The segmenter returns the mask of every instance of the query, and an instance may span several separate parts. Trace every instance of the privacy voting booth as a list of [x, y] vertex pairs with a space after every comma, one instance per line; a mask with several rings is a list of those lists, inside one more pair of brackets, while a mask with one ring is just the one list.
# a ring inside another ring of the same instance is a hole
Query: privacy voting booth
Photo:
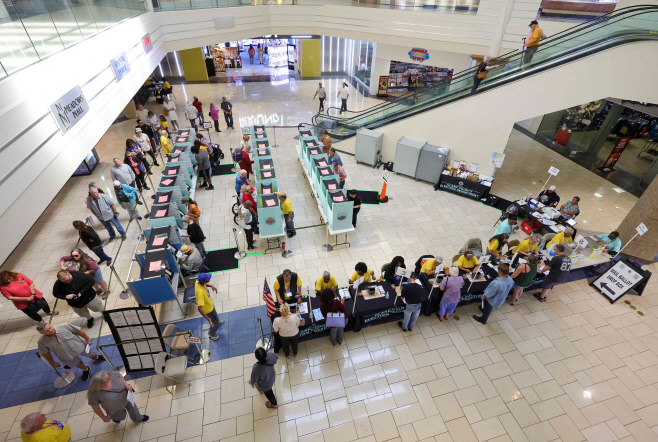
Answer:
[[325, 163], [324, 166], [328, 166], [328, 156], [322, 153], [322, 150], [318, 147], [310, 147], [305, 149], [305, 151], [303, 154], [303, 161], [305, 166], [308, 171], [312, 170], [313, 163], [315, 159], [318, 159], [322, 158]]
[[181, 144], [175, 145], [172, 151], [172, 154], [177, 154], [183, 158], [186, 158], [186, 162], [190, 162], [193, 167], [197, 164], [196, 155], [192, 154], [190, 148], [191, 147], [190, 143], [185, 143]]
[[182, 166], [186, 172], [190, 177], [194, 176], [194, 168], [192, 163], [190, 159], [189, 160], [189, 155], [185, 155], [181, 157], [179, 153], [175, 154], [171, 153], [167, 158], [167, 162], [165, 164], [165, 168], [173, 166]]
[[336, 231], [341, 231], [353, 229], [352, 223], [353, 201], [348, 201], [347, 193], [344, 190], [341, 189], [333, 191], [327, 191], [327, 205], [325, 212], [327, 215], [331, 230]]
[[311, 165], [310, 169], [312, 173], [312, 177], [317, 185], [321, 184], [321, 178], [328, 176], [335, 175], [333, 171], [333, 167], [330, 166], [328, 162], [328, 157], [325, 153], [320, 155], [315, 155], [311, 160]]
[[249, 128], [252, 138], [256, 138], [258, 135], [258, 138], [262, 139], [266, 139], [267, 137], [267, 133], [264, 125], [253, 125], [249, 127]]
[[178, 175], [174, 177], [163, 176], [157, 188], [157, 192], [166, 192], [174, 189], [178, 189], [182, 197], [190, 197], [190, 193], [186, 181], [178, 177]]
[[271, 168], [273, 169], [259, 169], [261, 170], [256, 169], [254, 174], [256, 183], [258, 184], [264, 181], [266, 182], [271, 181], [276, 181], [276, 174], [275, 169]]
[[263, 147], [261, 148], [254, 148], [253, 152], [254, 160], [271, 158], [271, 152], [269, 147]]
[[[339, 177], [336, 175], [332, 175], [330, 176], [321, 178], [321, 183], [318, 187], [318, 192], [320, 199], [321, 206], [324, 208], [328, 207], [329, 192], [333, 192], [340, 189], [339, 182]], [[325, 209], [325, 213], [327, 212]]]
[[162, 174], [162, 178], [175, 178], [177, 182], [184, 182], [190, 189], [192, 186], [192, 178], [187, 172], [187, 168], [184, 166], [169, 166], [171, 167], [166, 167]]
[[183, 223], [178, 210], [173, 201], [167, 204], [153, 204], [149, 218], [149, 224], [151, 228], [162, 227], [170, 227], [169, 234], [169, 242], [179, 244], [183, 243], [179, 235], [178, 228], [184, 228]]
[[257, 184], [257, 202], [259, 202], [262, 195], [270, 195], [278, 193], [278, 186], [276, 180], [270, 180], [266, 181], [262, 181]]
[[269, 149], [270, 145], [268, 140], [266, 139], [268, 138], [253, 138], [253, 136], [251, 140], [252, 144], [252, 148], [253, 150], [260, 149]]
[[257, 208], [260, 232], [260, 237], [264, 238], [284, 235], [283, 215], [281, 209], [279, 199], [277, 193], [271, 194], [259, 194], [258, 208]]
[[184, 136], [182, 137], [189, 136], [193, 140], [196, 136], [196, 132], [194, 128], [193, 127], [189, 127], [187, 128], [183, 128], [178, 130], [177, 133], [178, 136]]
[[258, 158], [256, 161], [256, 166], [257, 170], [270, 170], [274, 168], [274, 163], [272, 159], [270, 158]]
[[153, 204], [165, 204], [174, 203], [182, 212], [186, 212], [187, 208], [183, 203], [181, 194], [180, 189], [176, 188], [169, 191], [163, 192], [157, 192], [154, 199]]
[[300, 158], [306, 158], [307, 152], [309, 148], [316, 147], [320, 149], [320, 153], [322, 152], [320, 142], [314, 137], [310, 137], [306, 138], [300, 138], [299, 146], [298, 151]]

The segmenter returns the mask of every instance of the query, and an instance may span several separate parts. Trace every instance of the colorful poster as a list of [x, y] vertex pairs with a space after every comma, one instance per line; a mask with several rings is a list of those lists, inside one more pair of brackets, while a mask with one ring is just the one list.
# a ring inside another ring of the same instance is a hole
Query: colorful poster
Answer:
[[628, 144], [631, 138], [629, 137], [622, 137], [624, 138], [619, 138], [617, 143], [611, 152], [605, 164], [601, 169], [606, 172], [615, 170], [614, 167], [616, 163]]
[[387, 92], [389, 76], [380, 76], [379, 79], [378, 96], [387, 96]]

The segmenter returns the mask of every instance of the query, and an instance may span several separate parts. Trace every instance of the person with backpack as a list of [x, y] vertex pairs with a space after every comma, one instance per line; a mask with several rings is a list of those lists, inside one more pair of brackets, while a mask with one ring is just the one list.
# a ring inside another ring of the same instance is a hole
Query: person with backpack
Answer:
[[130, 186], [121, 183], [116, 179], [113, 184], [114, 184], [114, 190], [118, 201], [123, 208], [129, 212], [131, 222], [135, 217], [139, 220], [143, 220], [137, 208], [136, 203], [137, 200], [136, 189]]
[[[330, 331], [330, 340], [333, 346], [342, 345], [345, 325], [345, 319], [348, 314], [343, 300], [336, 296], [335, 291], [329, 288], [322, 291], [319, 298], [320, 304], [320, 310], [325, 318], [326, 324]], [[335, 317], [330, 319], [328, 316], [329, 313], [342, 313], [344, 317]], [[340, 326], [342, 321], [342, 327]]]
[[[269, 353], [262, 347], [258, 347], [254, 352], [257, 362], [253, 365], [251, 374], [248, 382], [251, 387], [256, 389], [268, 399], [265, 403], [265, 407], [274, 409], [278, 408], [277, 400], [272, 389], [276, 379], [276, 371], [274, 367], [278, 359], [277, 355], [273, 353]], [[250, 56], [253, 60], [253, 55]]]

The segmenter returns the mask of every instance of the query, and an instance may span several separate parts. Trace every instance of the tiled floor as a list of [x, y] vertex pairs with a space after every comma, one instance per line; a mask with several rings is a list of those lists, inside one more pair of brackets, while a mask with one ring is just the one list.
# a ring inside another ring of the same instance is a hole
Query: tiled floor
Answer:
[[[515, 441], [658, 441], [658, 376], [658, 282], [649, 283], [643, 297], [626, 297], [612, 306], [588, 287], [585, 280], [558, 286], [543, 304], [524, 296], [520, 304], [495, 311], [485, 327], [469, 319], [476, 306], [459, 309], [460, 320], [440, 323], [436, 317], [421, 317], [413, 332], [403, 334], [394, 323], [365, 328], [361, 333], [347, 333], [344, 346], [332, 347], [327, 338], [301, 343], [298, 358], [277, 363], [276, 394], [282, 406], [277, 410], [265, 409], [263, 398], [246, 383], [254, 359], [248, 354], [189, 369], [186, 378], [192, 385], [180, 385], [172, 398], [158, 376], [136, 379], [138, 405], [152, 418], [147, 424], [104, 424], [87, 406], [84, 391], [0, 410], [0, 439], [13, 442], [19, 435], [18, 420], [35, 409], [72, 425], [74, 441], [99, 442], [180, 441], [201, 442], [226, 441], [380, 442]], [[289, 260], [276, 253], [244, 259], [239, 270], [213, 276], [216, 306], [224, 313], [261, 304], [262, 279], [275, 276], [285, 268], [295, 269], [305, 281], [313, 281], [329, 268], [342, 286], [358, 260], [377, 270], [397, 254], [412, 262], [422, 253], [439, 253], [450, 259], [469, 237], [489, 238], [498, 212], [477, 202], [433, 190], [430, 184], [395, 175], [389, 180], [390, 203], [363, 209], [356, 232], [348, 237], [353, 247], [321, 252], [327, 238], [325, 228], [303, 229], [289, 244], [296, 254]], [[497, 173], [493, 192], [508, 199], [540, 190], [551, 164], [561, 171], [552, 181], [564, 201], [574, 195], [581, 196], [580, 228], [604, 232], [615, 228], [638, 199], [612, 190], [612, 185], [514, 131], [507, 146], [505, 164]], [[83, 204], [88, 180], [106, 184], [110, 158], [121, 151], [134, 123], [127, 122], [114, 125], [97, 147], [103, 162], [91, 177], [71, 179], [3, 268], [23, 271], [33, 278], [51, 303], [50, 291], [59, 258], [77, 242], [69, 222], [87, 216]], [[286, 126], [309, 120], [317, 102], [311, 101], [316, 80], [277, 85], [259, 83], [175, 86], [176, 104], [181, 109], [185, 98], [197, 94], [206, 105], [226, 94], [235, 106], [236, 126], [249, 117], [279, 115]], [[294, 152], [296, 129], [276, 129], [278, 148], [273, 150], [276, 164], [284, 173], [279, 183], [293, 201], [298, 227], [315, 224], [320, 220]], [[208, 249], [233, 246], [231, 205], [234, 186], [227, 177], [218, 179], [215, 192], [197, 192]], [[0, 347], [5, 355], [34, 348], [37, 337], [30, 323], [6, 301], [0, 304]], [[350, 187], [378, 190], [381, 178], [370, 168], [356, 165], [353, 158], [343, 154]], [[117, 262], [117, 271], [125, 279], [139, 230], [132, 225]], [[213, 136], [225, 152], [239, 143], [238, 130]], [[373, 104], [373, 99], [354, 97], [348, 106], [357, 109]], [[62, 306], [58, 321], [81, 322]], [[108, 301], [108, 307], [131, 305], [118, 299], [116, 288]], [[176, 311], [164, 305], [162, 319], [176, 319]], [[243, 344], [241, 330], [235, 329], [236, 344]]]

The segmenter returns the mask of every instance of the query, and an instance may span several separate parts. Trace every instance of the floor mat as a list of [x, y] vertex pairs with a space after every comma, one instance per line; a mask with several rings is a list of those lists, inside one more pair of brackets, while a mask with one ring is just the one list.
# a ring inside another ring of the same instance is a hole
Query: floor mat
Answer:
[[237, 248], [229, 248], [227, 249], [223, 249], [208, 251], [202, 267], [201, 272], [210, 273], [226, 271], [235, 269], [239, 269], [239, 260], [233, 256], [237, 252]]
[[230, 163], [231, 164], [227, 164], [217, 165], [213, 167], [212, 172], [213, 176], [217, 176], [234, 174], [236, 172], [236, 168], [234, 164]]
[[372, 205], [376, 205], [380, 204], [379, 197], [379, 191], [369, 191], [357, 190], [357, 196], [362, 199], [362, 204]]

